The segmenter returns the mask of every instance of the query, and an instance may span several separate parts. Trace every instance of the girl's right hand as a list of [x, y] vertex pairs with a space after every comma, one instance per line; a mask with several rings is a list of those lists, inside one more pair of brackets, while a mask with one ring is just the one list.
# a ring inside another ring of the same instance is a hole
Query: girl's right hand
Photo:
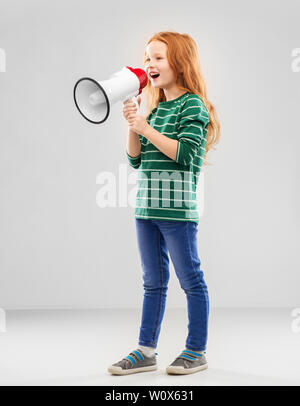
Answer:
[[[123, 114], [124, 118], [128, 121], [128, 119], [135, 115], [138, 109], [137, 108], [135, 103], [130, 100], [128, 100], [123, 103]], [[141, 101], [141, 97], [139, 96], [138, 95], [137, 100], [139, 106], [140, 108]]]

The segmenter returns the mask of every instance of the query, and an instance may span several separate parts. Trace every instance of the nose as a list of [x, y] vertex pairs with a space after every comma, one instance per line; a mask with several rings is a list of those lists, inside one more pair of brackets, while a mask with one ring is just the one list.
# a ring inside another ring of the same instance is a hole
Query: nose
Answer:
[[154, 65], [150, 64], [149, 64], [147, 69], [148, 73], [153, 70], [156, 71], [157, 71], [157, 69]]

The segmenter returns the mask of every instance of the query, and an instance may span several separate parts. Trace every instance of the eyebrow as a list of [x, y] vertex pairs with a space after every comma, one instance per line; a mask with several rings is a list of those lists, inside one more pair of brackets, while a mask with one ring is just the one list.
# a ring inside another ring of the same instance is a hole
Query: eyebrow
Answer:
[[[153, 55], [162, 55], [162, 53], [158, 52]], [[149, 56], [147, 53], [146, 56]]]

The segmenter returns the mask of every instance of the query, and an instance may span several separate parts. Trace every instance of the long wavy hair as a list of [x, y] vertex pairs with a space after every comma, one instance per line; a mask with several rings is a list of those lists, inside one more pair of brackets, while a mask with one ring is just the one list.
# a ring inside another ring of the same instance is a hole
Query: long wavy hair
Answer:
[[[210, 165], [206, 158], [207, 154], [210, 149], [216, 149], [215, 146], [220, 140], [220, 124], [217, 113], [212, 103], [208, 100], [206, 84], [202, 72], [196, 42], [187, 34], [182, 34], [170, 31], [166, 31], [156, 33], [149, 39], [145, 47], [153, 41], [161, 41], [167, 45], [167, 56], [169, 64], [175, 74], [177, 88], [183, 91], [199, 95], [203, 101], [208, 111], [210, 121], [208, 126], [207, 139], [203, 163], [203, 165]], [[152, 87], [150, 79], [143, 90], [146, 100], [147, 118], [153, 108], [157, 107], [159, 102], [166, 101], [166, 98], [163, 89]], [[144, 66], [146, 62], [146, 50], [145, 48], [144, 58]]]

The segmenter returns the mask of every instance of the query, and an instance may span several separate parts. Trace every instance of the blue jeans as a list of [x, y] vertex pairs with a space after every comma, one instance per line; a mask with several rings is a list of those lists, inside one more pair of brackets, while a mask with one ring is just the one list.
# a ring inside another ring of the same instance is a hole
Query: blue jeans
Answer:
[[197, 239], [198, 223], [190, 221], [162, 220], [143, 219], [135, 218], [138, 244], [143, 272], [144, 292], [141, 326], [140, 325], [139, 345], [148, 346], [156, 348], [166, 304], [166, 299], [169, 277], [169, 263], [168, 250], [181, 287], [186, 294], [188, 315], [188, 335], [186, 341], [186, 348], [197, 351], [206, 350], [208, 330], [209, 300], [207, 286], [204, 280], [203, 272], [200, 268], [201, 263], [198, 256]]

